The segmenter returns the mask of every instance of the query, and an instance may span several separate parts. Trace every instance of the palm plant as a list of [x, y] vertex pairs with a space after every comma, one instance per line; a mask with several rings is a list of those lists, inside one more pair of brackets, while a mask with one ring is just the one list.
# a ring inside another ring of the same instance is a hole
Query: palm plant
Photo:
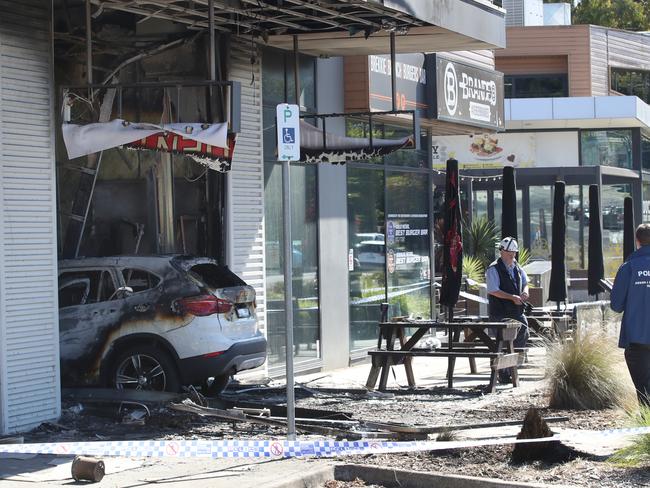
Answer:
[[469, 279], [481, 283], [485, 282], [485, 268], [483, 262], [478, 257], [474, 256], [464, 256], [462, 264], [463, 270], [463, 274]]
[[497, 226], [485, 216], [472, 219], [470, 223], [463, 226], [463, 244], [464, 256], [472, 256], [480, 260], [483, 268], [487, 267], [495, 258], [495, 245], [499, 236]]

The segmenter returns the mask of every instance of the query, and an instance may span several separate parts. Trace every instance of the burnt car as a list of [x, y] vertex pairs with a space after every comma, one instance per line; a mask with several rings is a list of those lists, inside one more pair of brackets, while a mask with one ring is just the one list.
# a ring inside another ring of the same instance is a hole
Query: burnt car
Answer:
[[213, 259], [185, 256], [119, 256], [65, 260], [59, 262], [59, 323], [61, 376], [63, 386], [106, 386], [121, 389], [136, 389], [166, 391], [179, 391], [182, 385], [198, 385], [206, 387], [209, 393], [217, 393], [225, 387], [231, 375], [240, 371], [261, 366], [266, 360], [266, 340], [258, 328], [255, 310], [255, 291], [225, 266], [220, 266]]

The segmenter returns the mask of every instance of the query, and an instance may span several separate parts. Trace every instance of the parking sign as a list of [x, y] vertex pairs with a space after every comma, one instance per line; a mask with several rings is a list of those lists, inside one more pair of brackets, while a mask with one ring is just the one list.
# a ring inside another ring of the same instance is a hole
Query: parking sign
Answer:
[[277, 105], [276, 110], [277, 132], [277, 150], [278, 154], [277, 159], [280, 161], [298, 161], [300, 158], [300, 145], [299, 114], [299, 105], [282, 103]]

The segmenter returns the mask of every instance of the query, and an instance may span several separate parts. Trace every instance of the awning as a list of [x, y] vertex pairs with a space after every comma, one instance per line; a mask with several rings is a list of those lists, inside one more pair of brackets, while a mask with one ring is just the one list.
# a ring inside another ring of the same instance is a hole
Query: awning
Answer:
[[236, 136], [228, 133], [228, 125], [224, 123], [211, 124], [193, 123], [152, 124], [148, 123], [131, 123], [119, 118], [109, 122], [83, 125], [62, 124], [62, 132], [69, 158], [72, 159], [121, 146], [131, 149], [160, 151], [186, 155], [210, 169], [221, 172], [230, 171]]
[[[293, 50], [293, 35], [298, 35], [301, 52], [313, 55], [381, 54], [388, 51], [388, 36], [390, 32], [398, 33], [397, 52], [409, 52], [493, 49], [505, 46], [505, 10], [486, 0], [464, 0], [460, 1], [438, 0], [330, 0], [326, 2], [310, 0], [213, 0], [215, 25], [216, 30], [242, 36], [251, 36], [272, 46]], [[208, 28], [208, 0], [90, 0], [93, 4], [106, 11], [113, 10], [131, 13], [144, 18], [158, 18], [186, 25], [190, 29], [202, 30]]]
[[384, 156], [400, 149], [415, 148], [415, 141], [413, 135], [398, 139], [381, 139], [357, 138], [341, 136], [326, 132], [323, 135], [323, 130], [301, 120], [300, 127], [301, 162], [310, 163], [328, 162], [336, 164], [345, 162], [366, 160], [380, 156]]

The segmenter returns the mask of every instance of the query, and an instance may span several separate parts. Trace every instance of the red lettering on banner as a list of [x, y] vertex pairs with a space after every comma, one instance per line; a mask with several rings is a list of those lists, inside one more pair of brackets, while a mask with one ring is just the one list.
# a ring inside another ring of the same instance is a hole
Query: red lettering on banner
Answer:
[[165, 133], [160, 132], [124, 146], [135, 149], [154, 150], [200, 156], [215, 160], [231, 160], [235, 144], [235, 134], [229, 134], [227, 139], [228, 147], [224, 148], [207, 144], [180, 136], [171, 132]]

